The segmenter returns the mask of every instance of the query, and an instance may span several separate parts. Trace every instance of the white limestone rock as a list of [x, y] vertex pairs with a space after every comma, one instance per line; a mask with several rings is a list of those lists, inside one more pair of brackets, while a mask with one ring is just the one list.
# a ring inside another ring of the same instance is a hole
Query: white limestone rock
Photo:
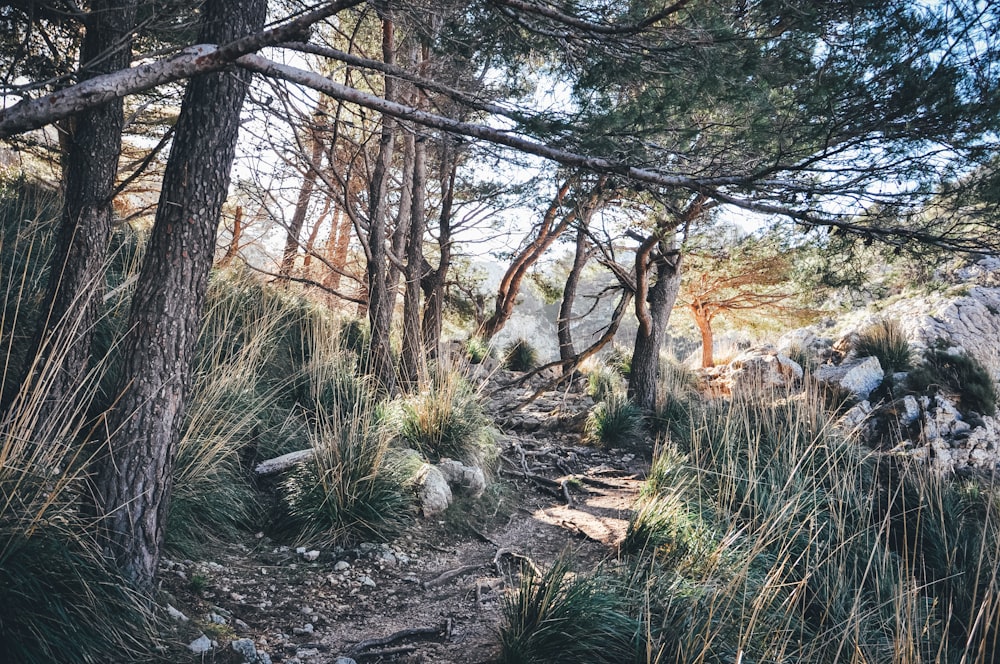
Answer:
[[823, 365], [817, 368], [814, 377], [822, 383], [836, 384], [850, 392], [854, 397], [860, 400], [866, 400], [871, 392], [881, 385], [884, 378], [884, 372], [878, 359], [874, 357], [867, 357], [854, 360], [846, 361], [839, 365]]

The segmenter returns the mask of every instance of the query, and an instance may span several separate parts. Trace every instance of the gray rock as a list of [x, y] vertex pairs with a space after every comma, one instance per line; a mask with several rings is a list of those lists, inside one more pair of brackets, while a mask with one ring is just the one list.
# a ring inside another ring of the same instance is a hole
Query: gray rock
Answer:
[[188, 649], [195, 654], [202, 654], [210, 651], [214, 648], [212, 640], [208, 638], [205, 634], [202, 634], [196, 639], [187, 645]]
[[351, 564], [346, 561], [341, 560], [337, 562], [334, 566], [334, 571], [342, 572], [347, 570], [351, 568]]
[[248, 638], [235, 639], [231, 644], [231, 649], [243, 658], [243, 664], [273, 664], [270, 656], [265, 652], [256, 650], [254, 641]]
[[425, 517], [431, 517], [443, 513], [451, 504], [453, 497], [450, 487], [443, 473], [437, 468], [426, 463], [417, 475], [418, 493], [422, 511]]
[[920, 415], [920, 405], [916, 398], [912, 395], [906, 395], [901, 401], [901, 408], [899, 414], [899, 421], [904, 425], [911, 425]]
[[358, 664], [354, 659], [348, 657], [340, 656], [335, 660], [334, 664]]
[[859, 400], [867, 399], [871, 392], [881, 384], [884, 378], [884, 372], [878, 359], [874, 357], [868, 357], [844, 362], [839, 365], [822, 365], [816, 369], [815, 378], [821, 382], [838, 385], [848, 391]]
[[745, 351], [732, 360], [720, 373], [728, 384], [730, 391], [734, 393], [751, 392], [761, 388], [788, 388], [798, 383], [803, 378], [803, 370], [797, 363], [769, 346]]
[[314, 633], [315, 629], [313, 623], [306, 623], [303, 627], [299, 627], [293, 628], [293, 633], [299, 636], [310, 635]]
[[446, 459], [438, 463], [437, 467], [448, 483], [453, 493], [466, 494], [478, 499], [483, 493], [487, 485], [485, 474], [481, 468], [473, 466], [467, 466], [458, 461]]
[[166, 610], [170, 618], [178, 622], [187, 622], [189, 619], [184, 613], [177, 609], [173, 606], [168, 604]]

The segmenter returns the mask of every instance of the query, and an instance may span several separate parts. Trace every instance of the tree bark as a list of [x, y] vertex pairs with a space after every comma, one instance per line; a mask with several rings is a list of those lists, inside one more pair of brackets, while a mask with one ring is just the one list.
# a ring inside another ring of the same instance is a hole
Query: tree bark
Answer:
[[223, 268], [228, 267], [238, 254], [240, 242], [242, 238], [243, 226], [242, 222], [243, 218], [243, 207], [237, 205], [234, 216], [232, 237], [225, 254], [218, 264], [218, 267]]
[[[75, 118], [73, 134], [69, 136], [65, 170], [65, 200], [50, 271], [45, 309], [47, 316], [35, 340], [32, 356], [38, 357], [23, 382], [27, 389], [44, 388], [45, 399], [38, 414], [40, 422], [45, 422], [55, 410], [66, 412], [88, 369], [94, 329], [101, 312], [105, 265], [114, 214], [112, 206], [124, 123], [122, 99], [113, 100], [82, 112]], [[101, 0], [93, 3], [87, 18], [81, 56], [81, 71], [89, 78], [128, 67], [131, 59], [131, 32], [135, 26], [136, 0]]]
[[322, 97], [312, 118], [316, 124], [308, 129], [309, 160], [306, 166], [306, 171], [301, 184], [292, 218], [289, 224], [279, 273], [283, 278], [291, 277], [300, 244], [300, 237], [315, 187], [324, 150], [323, 142], [318, 133], [318, 125], [322, 120], [326, 99]]
[[713, 352], [714, 338], [712, 327], [712, 318], [705, 309], [705, 308], [696, 304], [691, 304], [690, 307], [691, 312], [700, 333], [702, 344], [702, 368], [709, 368], [714, 366]]
[[[165, 174], [155, 222], [131, 308], [118, 401], [109, 418], [110, 441], [106, 450], [97, 460], [95, 479], [104, 546], [123, 573], [141, 587], [152, 589], [160, 555], [169, 504], [174, 457], [183, 422], [185, 401], [192, 382], [191, 368], [214, 249], [220, 210], [226, 197], [240, 119], [240, 111], [251, 78], [244, 71], [234, 70], [194, 77], [187, 86]], [[203, 8], [201, 40], [222, 43], [259, 31], [265, 18], [267, 0], [208, 0]]]
[[557, 322], [557, 335], [559, 346], [560, 359], [566, 363], [571, 363], [575, 358], [576, 354], [573, 343], [571, 325], [573, 316], [572, 311], [580, 278], [589, 257], [588, 245], [588, 237], [585, 225], [581, 225], [577, 234], [573, 263], [565, 284]]
[[[640, 248], [636, 258], [636, 313], [639, 325], [634, 346], [628, 389], [629, 398], [640, 408], [651, 411], [655, 408], [659, 368], [659, 354], [665, 329], [678, 294], [680, 285], [680, 256], [663, 241], [657, 241], [655, 234]], [[655, 282], [649, 285], [649, 272], [655, 268]]]
[[[370, 369], [382, 394], [392, 395], [396, 394], [396, 378], [390, 343], [391, 320], [394, 298], [387, 282], [389, 270], [386, 248], [386, 213], [385, 200], [388, 187], [388, 173], [395, 146], [395, 122], [391, 116], [383, 115], [379, 149], [369, 188], [369, 226], [368, 230], [369, 250], [367, 269], [368, 312], [371, 335]], [[391, 17], [382, 18], [382, 47], [383, 59], [388, 63], [393, 64], [395, 51], [394, 27]], [[395, 82], [391, 77], [385, 76], [384, 81], [386, 99], [393, 99]]]
[[401, 360], [403, 378], [411, 390], [422, 383], [426, 376], [426, 360], [420, 316], [421, 310], [421, 282], [425, 267], [423, 244], [425, 224], [426, 156], [426, 137], [420, 136], [415, 140], [412, 197], [405, 280], [403, 323], [403, 352]]
[[442, 190], [443, 194], [439, 218], [438, 232], [439, 262], [437, 268], [425, 273], [422, 283], [425, 299], [422, 325], [425, 345], [428, 359], [437, 359], [440, 355], [440, 345], [443, 322], [443, 309], [448, 272], [450, 268], [452, 252], [451, 227], [455, 185], [457, 170], [457, 160], [454, 155], [448, 154], [448, 148], [444, 148], [442, 156]]

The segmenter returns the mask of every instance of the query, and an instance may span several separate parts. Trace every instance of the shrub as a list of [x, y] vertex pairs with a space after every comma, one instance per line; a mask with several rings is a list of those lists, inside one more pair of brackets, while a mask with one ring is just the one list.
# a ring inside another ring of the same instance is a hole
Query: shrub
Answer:
[[536, 349], [526, 340], [522, 338], [515, 341], [508, 345], [505, 350], [504, 361], [504, 365], [508, 370], [522, 372], [532, 371], [538, 364], [538, 357]]
[[906, 386], [914, 392], [921, 394], [931, 394], [941, 392], [959, 397], [959, 407], [964, 411], [974, 411], [981, 414], [992, 415], [996, 414], [997, 395], [994, 383], [986, 369], [973, 357], [963, 354], [955, 354], [939, 349], [930, 349], [925, 353], [922, 363], [908, 375]]
[[594, 407], [588, 415], [585, 425], [585, 439], [605, 447], [618, 447], [634, 445], [642, 440], [644, 433], [643, 413], [624, 394], [614, 393]]
[[622, 392], [622, 377], [617, 371], [605, 365], [597, 365], [587, 376], [587, 394], [591, 396], [597, 402], [603, 401], [610, 397], [611, 395]]
[[501, 664], [549, 663], [553, 664], [587, 662], [619, 664], [637, 660], [642, 648], [642, 624], [620, 610], [620, 597], [608, 583], [607, 579], [597, 575], [587, 577], [573, 575], [565, 558], [556, 561], [551, 568], [540, 577], [529, 571], [522, 574], [518, 590], [507, 598], [503, 607], [503, 622], [500, 629]]
[[455, 374], [445, 374], [437, 377], [427, 389], [410, 397], [403, 402], [401, 411], [400, 434], [403, 441], [435, 463], [443, 458], [451, 458], [471, 465], [488, 466], [496, 459], [497, 451], [495, 433], [481, 403], [479, 396], [471, 386]]
[[310, 428], [314, 457], [291, 472], [283, 484], [284, 500], [293, 523], [299, 529], [302, 540], [332, 543], [391, 539], [411, 522], [414, 512], [412, 493], [410, 489], [411, 476], [404, 467], [389, 455], [391, 434], [371, 404], [359, 404], [354, 411], [346, 416], [319, 410]]
[[908, 370], [912, 365], [912, 354], [908, 340], [897, 322], [889, 319], [882, 319], [860, 332], [854, 344], [854, 350], [861, 357], [876, 357], [886, 375]]

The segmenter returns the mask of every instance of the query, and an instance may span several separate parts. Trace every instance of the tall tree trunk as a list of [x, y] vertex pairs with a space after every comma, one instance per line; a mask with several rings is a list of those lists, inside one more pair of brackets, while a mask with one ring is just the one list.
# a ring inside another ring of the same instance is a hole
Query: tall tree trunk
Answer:
[[[371, 369], [380, 391], [391, 396], [396, 393], [396, 378], [390, 343], [391, 320], [394, 298], [388, 287], [388, 259], [386, 253], [386, 214], [385, 201], [387, 190], [388, 172], [395, 145], [396, 121], [387, 115], [383, 115], [379, 150], [369, 186], [369, 223], [368, 234], [369, 252], [367, 270], [367, 297], [371, 336]], [[388, 11], [382, 22], [382, 50], [384, 63], [394, 65], [394, 26]], [[384, 78], [385, 98], [392, 101], [395, 97], [395, 81], [387, 74]]]
[[394, 295], [394, 302], [399, 291], [399, 280], [403, 272], [399, 266], [403, 260], [407, 250], [413, 206], [414, 161], [415, 157], [415, 138], [412, 132], [407, 131], [402, 138], [402, 161], [400, 169], [401, 185], [396, 222], [391, 241], [392, 255], [395, 260], [390, 262], [388, 266], [388, 288]]
[[413, 388], [424, 382], [426, 375], [426, 361], [420, 317], [421, 309], [421, 282], [425, 267], [423, 244], [425, 224], [426, 156], [426, 137], [420, 136], [415, 141], [413, 173], [412, 202], [406, 264], [403, 321], [403, 336], [402, 373], [409, 388]]
[[234, 216], [232, 237], [225, 254], [218, 264], [218, 267], [223, 268], [228, 267], [232, 262], [238, 253], [243, 230], [243, 207], [237, 205]]
[[353, 225], [349, 216], [339, 208], [335, 208], [331, 234], [336, 232], [335, 236], [331, 235], [331, 241], [328, 246], [329, 251], [327, 257], [332, 268], [328, 284], [331, 289], [339, 290], [343, 274], [346, 269], [350, 240], [353, 229]]
[[709, 368], [714, 366], [713, 352], [714, 338], [712, 326], [712, 317], [703, 306], [694, 303], [689, 306], [700, 333], [702, 344], [702, 368]]
[[[333, 204], [333, 197], [328, 193], [321, 211], [311, 229], [305, 245], [305, 255], [303, 261], [303, 272], [308, 277], [311, 271], [312, 260], [316, 251], [316, 241], [319, 236], [319, 232], [328, 215]], [[332, 229], [331, 233], [335, 232]], [[336, 220], [334, 217], [334, 224]]]
[[[79, 113], [72, 124], [75, 129], [69, 137], [65, 165], [65, 201], [50, 272], [45, 309], [47, 316], [35, 340], [32, 355], [38, 358], [23, 382], [28, 389], [44, 381], [47, 398], [39, 414], [40, 421], [45, 421], [53, 409], [65, 412], [88, 369], [94, 328], [100, 315], [104, 282], [104, 271], [113, 218], [112, 201], [115, 189], [123, 125], [123, 104], [121, 98]], [[81, 70], [86, 78], [127, 68], [131, 60], [131, 33], [135, 25], [136, 0], [95, 0], [87, 17], [81, 56]]]
[[[250, 81], [249, 73], [235, 69], [191, 78], [187, 87], [165, 173], [155, 223], [131, 308], [118, 401], [109, 418], [110, 438], [106, 452], [98, 458], [95, 476], [98, 505], [102, 515], [102, 537], [107, 550], [125, 575], [142, 587], [152, 588], [163, 542], [170, 495], [174, 456], [184, 420], [185, 403], [192, 380], [191, 370], [212, 259], [220, 211], [227, 193], [243, 101]], [[200, 43], [224, 43], [262, 29], [267, 0], [207, 0], [203, 9]]]
[[557, 322], [557, 335], [559, 346], [560, 359], [566, 363], [572, 362], [576, 355], [572, 338], [571, 324], [573, 316], [572, 311], [580, 278], [589, 257], [588, 244], [588, 238], [585, 224], [581, 223], [577, 236], [573, 263], [565, 284]]
[[448, 272], [450, 268], [452, 251], [451, 227], [455, 185], [457, 170], [457, 160], [445, 147], [442, 159], [442, 190], [443, 194], [439, 218], [438, 244], [439, 248], [439, 262], [437, 268], [426, 272], [422, 282], [425, 300], [422, 324], [425, 345], [429, 359], [437, 359], [440, 355], [440, 346], [443, 321], [443, 309]]
[[280, 271], [280, 275], [287, 279], [292, 273], [300, 244], [300, 238], [318, 176], [318, 172], [324, 152], [323, 142], [318, 133], [318, 125], [325, 115], [326, 97], [321, 97], [313, 116], [314, 125], [308, 128], [306, 146], [309, 150], [309, 161], [306, 166], [306, 171], [301, 184], [292, 218], [287, 229], [286, 242], [284, 247]]
[[[643, 409], [651, 411], [656, 407], [656, 396], [659, 373], [659, 354], [665, 329], [678, 294], [680, 283], [680, 256], [665, 241], [657, 241], [655, 233], [637, 252], [636, 263], [636, 313], [639, 323], [633, 353], [628, 389], [629, 396], [636, 405]], [[655, 281], [649, 285], [651, 270], [655, 270]]]

